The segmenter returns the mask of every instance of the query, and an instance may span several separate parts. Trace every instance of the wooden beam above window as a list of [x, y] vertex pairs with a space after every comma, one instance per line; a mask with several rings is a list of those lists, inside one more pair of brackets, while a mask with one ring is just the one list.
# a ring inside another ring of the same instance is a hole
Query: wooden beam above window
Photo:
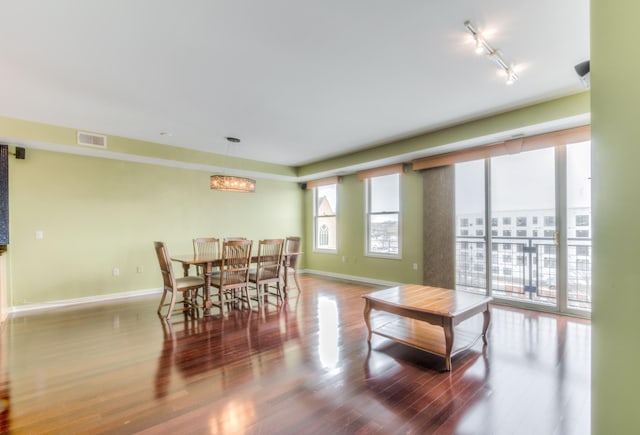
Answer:
[[328, 185], [332, 184], [336, 184], [340, 183], [341, 179], [341, 177], [337, 176], [334, 176], [330, 177], [308, 181], [306, 184], [308, 189], [314, 188], [320, 186]]
[[590, 140], [590, 125], [570, 129], [526, 137], [516, 138], [503, 142], [490, 145], [485, 145], [452, 152], [421, 158], [412, 161], [412, 168], [416, 171], [455, 164], [465, 162], [512, 154], [573, 143], [588, 141]]
[[357, 173], [358, 180], [363, 180], [374, 177], [403, 173], [405, 164], [401, 163], [391, 165], [377, 168], [375, 168], [361, 171]]

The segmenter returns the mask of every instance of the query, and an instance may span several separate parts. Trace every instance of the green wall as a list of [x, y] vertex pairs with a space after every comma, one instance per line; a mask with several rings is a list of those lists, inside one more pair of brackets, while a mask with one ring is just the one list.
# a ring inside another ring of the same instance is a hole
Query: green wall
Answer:
[[[419, 173], [409, 170], [401, 176], [402, 259], [385, 259], [365, 256], [365, 205], [364, 182], [358, 180], [356, 175], [344, 176], [338, 186], [337, 245], [337, 253], [325, 253], [313, 252], [313, 226], [311, 221], [313, 214], [313, 190], [306, 191], [305, 202], [308, 225], [305, 230], [305, 237], [308, 242], [305, 248], [305, 259], [307, 268], [341, 276], [364, 278], [380, 281], [408, 283], [421, 283], [422, 276], [422, 178]], [[417, 263], [418, 269], [413, 271], [413, 263]]]
[[[152, 240], [167, 241], [171, 254], [192, 253], [191, 238], [208, 236], [244, 236], [254, 240], [302, 234], [302, 193], [296, 183], [258, 179], [256, 193], [250, 194], [210, 191], [208, 172], [29, 149], [25, 160], [10, 159], [10, 190], [9, 305], [14, 306], [156, 288], [162, 285]], [[36, 240], [35, 231], [43, 231], [44, 239]], [[117, 267], [120, 271], [120, 277], [112, 277], [112, 270]], [[143, 273], [137, 273], [138, 265], [143, 267]]]
[[640, 414], [638, 410], [640, 387], [640, 266], [640, 226], [640, 197], [638, 193], [640, 185], [640, 121], [638, 105], [640, 100], [640, 60], [638, 54], [640, 3], [634, 0], [617, 1], [591, 0], [592, 35], [591, 58], [593, 173], [593, 274], [594, 280], [592, 360], [592, 429], [594, 434], [640, 434]]

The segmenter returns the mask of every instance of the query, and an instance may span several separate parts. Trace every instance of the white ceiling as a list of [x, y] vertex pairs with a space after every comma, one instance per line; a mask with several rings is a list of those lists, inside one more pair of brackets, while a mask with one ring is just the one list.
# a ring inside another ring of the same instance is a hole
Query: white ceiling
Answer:
[[[39, 0], [0, 0], [0, 115], [252, 159], [295, 166], [346, 153], [472, 119], [583, 90], [573, 66], [589, 57], [589, 0], [466, 0], [444, 1], [420, 0]], [[509, 87], [493, 62], [475, 54], [473, 44], [462, 23], [469, 18], [491, 44], [502, 51], [506, 60], [514, 63], [521, 79]], [[242, 143], [229, 145], [224, 136], [238, 136]]]

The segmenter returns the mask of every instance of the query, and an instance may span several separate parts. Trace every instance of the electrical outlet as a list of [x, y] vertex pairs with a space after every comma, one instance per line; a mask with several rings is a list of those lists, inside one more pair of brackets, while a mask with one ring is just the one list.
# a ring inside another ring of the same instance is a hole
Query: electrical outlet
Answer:
[[119, 268], [114, 268], [112, 273], [114, 277], [118, 277], [120, 273]]
[[38, 240], [42, 240], [44, 236], [43, 231], [41, 230], [37, 230], [35, 233], [35, 239]]
[[413, 263], [413, 270], [418, 270], [418, 265], [417, 263]]
[[138, 265], [136, 269], [136, 272], [139, 273], [143, 273], [144, 269], [142, 265]]
[[346, 256], [342, 256], [342, 263], [346, 263]]

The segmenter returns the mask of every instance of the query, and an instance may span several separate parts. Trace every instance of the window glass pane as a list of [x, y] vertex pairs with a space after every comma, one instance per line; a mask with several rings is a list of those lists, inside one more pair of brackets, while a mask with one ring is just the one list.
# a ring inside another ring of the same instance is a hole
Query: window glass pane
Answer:
[[331, 185], [319, 186], [315, 188], [315, 206], [314, 210], [315, 214], [314, 218], [315, 241], [314, 248], [321, 250], [335, 250], [337, 237], [337, 221], [336, 217], [337, 207], [336, 197], [337, 187], [336, 183]]
[[456, 288], [481, 294], [486, 294], [486, 242], [484, 224], [485, 207], [484, 176], [484, 161], [474, 161], [455, 165], [455, 195], [456, 221], [458, 225], [456, 229]]
[[370, 180], [371, 194], [370, 201], [371, 199], [370, 212], [373, 213], [384, 212], [399, 211], [399, 174], [392, 174], [387, 176], [373, 177]]
[[370, 252], [374, 253], [389, 254], [398, 254], [399, 238], [398, 214], [384, 214], [380, 215], [370, 215], [369, 227], [370, 229]]
[[[399, 210], [400, 194], [400, 174], [392, 174], [384, 176], [368, 178], [366, 187], [368, 196], [367, 205], [367, 253], [381, 255], [400, 256], [400, 230], [399, 226], [400, 218]], [[465, 226], [469, 225], [468, 221]]]
[[316, 247], [320, 249], [336, 249], [336, 217], [317, 217], [317, 230]]
[[333, 185], [321, 186], [317, 187], [317, 204], [316, 204], [318, 216], [328, 216], [336, 214], [336, 186], [334, 183]]

